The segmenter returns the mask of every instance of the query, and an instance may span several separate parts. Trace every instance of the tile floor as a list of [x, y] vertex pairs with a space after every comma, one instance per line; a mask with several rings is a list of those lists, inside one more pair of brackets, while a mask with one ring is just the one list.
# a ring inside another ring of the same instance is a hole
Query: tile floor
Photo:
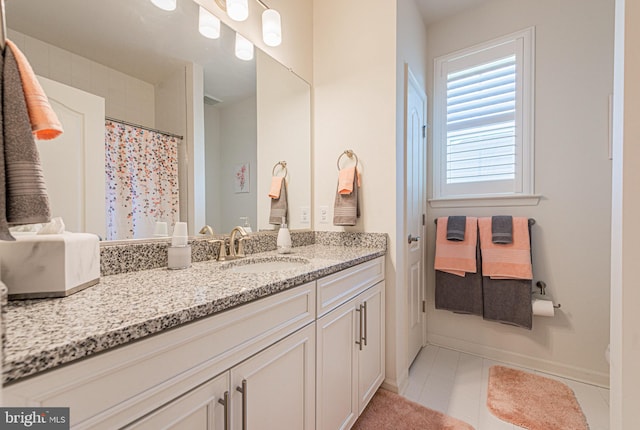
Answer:
[[486, 406], [489, 367], [499, 364], [535, 373], [562, 381], [573, 389], [589, 424], [590, 430], [609, 430], [609, 391], [606, 389], [503, 363], [435, 346], [429, 345], [421, 350], [410, 369], [409, 376], [409, 384], [403, 395], [408, 398], [427, 407], [440, 411], [469, 423], [477, 430], [511, 430], [523, 428], [500, 420], [490, 413]]

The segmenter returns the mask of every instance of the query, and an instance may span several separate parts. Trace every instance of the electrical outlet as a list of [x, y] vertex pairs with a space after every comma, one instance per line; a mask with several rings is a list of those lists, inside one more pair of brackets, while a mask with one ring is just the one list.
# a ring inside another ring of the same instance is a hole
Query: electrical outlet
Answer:
[[329, 210], [328, 206], [320, 206], [319, 209], [319, 222], [323, 224], [327, 224], [329, 221]]
[[308, 207], [301, 207], [300, 210], [300, 220], [301, 224], [309, 224], [310, 222], [310, 208]]

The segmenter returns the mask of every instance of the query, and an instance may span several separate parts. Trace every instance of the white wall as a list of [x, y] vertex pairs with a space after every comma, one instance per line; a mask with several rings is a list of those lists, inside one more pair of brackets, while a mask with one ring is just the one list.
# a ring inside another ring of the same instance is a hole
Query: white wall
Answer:
[[221, 192], [220, 173], [222, 169], [222, 151], [220, 131], [221, 127], [220, 112], [220, 107], [204, 104], [205, 126], [205, 183], [206, 205], [206, 224], [212, 227], [216, 233], [228, 233], [222, 230], [222, 217]]
[[[395, 307], [395, 296], [402, 293], [396, 283], [396, 197], [396, 131], [394, 118], [396, 113], [396, 0], [378, 0], [373, 8], [367, 0], [324, 0], [314, 2], [313, 24], [314, 104], [313, 134], [314, 208], [314, 230], [383, 232], [389, 234], [389, 249], [386, 261], [386, 291], [387, 304], [386, 327], [387, 348], [386, 385], [397, 390], [406, 378], [405, 360], [397, 358], [395, 340], [402, 339], [401, 326], [395, 320], [404, 321], [404, 315]], [[337, 227], [319, 222], [318, 210], [320, 206], [333, 207], [337, 181], [336, 160], [345, 149], [353, 149], [359, 157], [362, 174], [361, 202], [362, 216], [355, 227]]]
[[[396, 237], [403, 238], [408, 236], [405, 215], [406, 204], [404, 191], [406, 182], [405, 159], [406, 150], [405, 145], [405, 84], [404, 69], [406, 63], [422, 89], [426, 91], [426, 82], [428, 75], [427, 61], [426, 34], [426, 29], [414, 0], [399, 0], [397, 4], [397, 51], [396, 74], [396, 220]], [[395, 305], [398, 315], [398, 339], [393, 351], [396, 355], [398, 363], [407, 363], [401, 367], [402, 371], [410, 365], [408, 355], [403, 352], [408, 350], [406, 334], [408, 333], [408, 312], [404, 311], [403, 305], [409, 305], [409, 294], [407, 286], [405, 262], [407, 261], [408, 246], [398, 246], [397, 284], [403, 287], [396, 290]], [[403, 245], [407, 243], [400, 240], [399, 244]], [[392, 302], [390, 297], [386, 303]], [[406, 315], [402, 319], [399, 315]]]
[[[429, 300], [428, 339], [432, 342], [604, 385], [608, 385], [608, 367], [603, 354], [609, 340], [610, 231], [611, 211], [611, 162], [608, 158], [608, 99], [612, 89], [613, 42], [613, 0], [588, 2], [578, 0], [514, 2], [510, 0], [496, 0], [430, 27], [427, 34], [429, 62], [435, 57], [531, 26], [536, 26], [535, 160], [535, 192], [543, 196], [538, 206], [486, 208], [429, 209], [428, 296]], [[546, 281], [549, 293], [563, 306], [554, 319], [535, 317], [533, 331], [483, 321], [480, 317], [460, 315], [433, 309], [434, 284], [433, 261], [435, 217], [455, 214], [487, 216], [498, 214], [510, 214], [535, 218], [537, 222], [533, 229], [534, 279]], [[432, 95], [432, 79], [427, 84]]]
[[[311, 225], [311, 194], [311, 90], [309, 84], [289, 72], [285, 67], [262, 52], [256, 52], [257, 128], [257, 168], [255, 172], [257, 183], [257, 219], [251, 222], [260, 229], [270, 230], [276, 227], [269, 223], [271, 200], [268, 196], [274, 165], [280, 161], [287, 161], [287, 196], [289, 215], [287, 222], [290, 229], [309, 229]], [[307, 222], [301, 221], [301, 210], [305, 206], [309, 215]], [[275, 174], [282, 176], [281, 170], [277, 169]]]
[[40, 40], [31, 37], [22, 33], [9, 29], [8, 36], [27, 57], [36, 74], [105, 98], [105, 114], [110, 117], [154, 128], [154, 86], [148, 83]]
[[610, 429], [625, 429], [638, 428], [640, 421], [640, 366], [640, 341], [640, 293], [637, 280], [637, 266], [640, 256], [637, 244], [640, 233], [637, 220], [640, 216], [640, 199], [638, 195], [637, 185], [640, 180], [640, 172], [637, 167], [640, 162], [640, 149], [637, 144], [640, 137], [640, 125], [637, 120], [640, 113], [640, 84], [637, 77], [640, 73], [639, 41], [640, 37], [640, 9], [636, 1], [616, 0], [616, 51], [615, 58], [613, 199], [612, 222], [611, 360]]
[[[251, 224], [255, 227], [257, 208], [256, 204], [257, 194], [256, 168], [257, 164], [256, 151], [257, 134], [256, 117], [256, 97], [249, 97], [220, 109], [220, 137], [221, 151], [220, 170], [218, 174], [218, 178], [220, 185], [221, 227], [220, 233], [229, 233], [234, 226], [241, 225], [240, 217], [248, 216]], [[250, 162], [250, 193], [235, 193], [233, 188], [235, 167], [244, 162]]]

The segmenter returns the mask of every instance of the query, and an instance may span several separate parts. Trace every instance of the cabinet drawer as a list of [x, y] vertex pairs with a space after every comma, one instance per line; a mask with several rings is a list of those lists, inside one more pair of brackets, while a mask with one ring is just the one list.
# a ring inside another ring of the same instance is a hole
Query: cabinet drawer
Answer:
[[245, 359], [311, 322], [315, 320], [315, 281], [238, 307], [95, 356], [6, 387], [3, 392], [6, 406], [67, 406], [71, 408], [71, 423], [73, 428], [94, 429], [119, 427], [147, 413], [174, 398], [176, 392], [185, 392]]
[[317, 313], [318, 317], [323, 315], [354, 297], [369, 287], [384, 279], [384, 269], [385, 271], [384, 257], [379, 257], [375, 259], [358, 265], [318, 280], [317, 283]]

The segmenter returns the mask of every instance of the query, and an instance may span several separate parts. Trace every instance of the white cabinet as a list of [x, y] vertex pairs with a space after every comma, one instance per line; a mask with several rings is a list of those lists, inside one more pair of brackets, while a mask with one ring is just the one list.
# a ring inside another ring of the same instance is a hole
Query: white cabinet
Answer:
[[232, 429], [245, 430], [313, 430], [315, 420], [315, 329], [313, 325], [309, 325], [234, 367], [228, 371], [179, 397], [126, 428], [128, 430], [228, 430]]
[[[285, 291], [176, 328], [43, 373], [8, 386], [3, 391], [4, 406], [66, 406], [71, 408], [71, 429], [94, 430], [122, 428], [172, 405], [195, 400], [190, 395], [213, 377], [220, 375], [247, 359], [261, 355], [302, 328], [314, 330], [316, 285], [312, 282]], [[216, 402], [225, 392], [216, 393], [209, 392], [208, 408], [216, 415], [220, 409]], [[228, 389], [235, 397], [235, 386]]]
[[[382, 258], [373, 261], [368, 268], [357, 266], [351, 276], [348, 270], [336, 275], [335, 279], [318, 280], [318, 296], [323, 297], [321, 290], [324, 285], [340, 295], [344, 304], [337, 304], [341, 301], [325, 295], [325, 303], [332, 302], [339, 305], [332, 307], [325, 307], [326, 314], [317, 320], [316, 327], [317, 338], [316, 389], [317, 415], [316, 426], [317, 430], [333, 430], [350, 428], [383, 381], [384, 376], [384, 283], [375, 273], [384, 265]], [[362, 276], [364, 268], [368, 271], [369, 277]], [[357, 284], [352, 281], [357, 278]]]
[[161, 429], [180, 430], [225, 430], [225, 401], [229, 395], [229, 374], [226, 372], [196, 388], [159, 409], [136, 423], [126, 427], [127, 430], [157, 430]]
[[220, 430], [301, 430], [350, 428], [384, 379], [384, 258], [380, 257], [306, 284], [234, 308], [229, 310], [43, 373], [9, 385], [3, 390], [4, 406], [66, 406], [71, 408], [71, 427], [75, 430], [125, 429]]
[[232, 429], [255, 430], [311, 430], [315, 428], [315, 327], [311, 325], [293, 334], [271, 347], [231, 369], [230, 373], [233, 396], [231, 406], [233, 421]]

